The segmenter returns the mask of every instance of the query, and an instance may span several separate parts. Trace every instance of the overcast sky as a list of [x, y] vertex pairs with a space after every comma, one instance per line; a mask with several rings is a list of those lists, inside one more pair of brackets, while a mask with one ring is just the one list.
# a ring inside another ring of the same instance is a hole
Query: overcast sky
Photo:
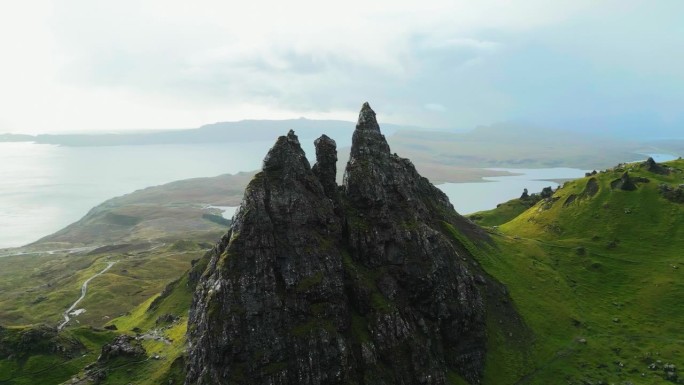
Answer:
[[196, 127], [211, 122], [252, 118], [328, 118], [354, 120], [361, 104], [368, 99], [383, 121], [434, 127], [466, 128], [503, 121], [522, 121], [565, 128], [627, 129], [684, 128], [684, 0], [615, 1], [585, 0], [538, 0], [304, 1], [72, 0], [50, 1], [3, 1], [0, 10], [0, 132], [33, 133]]

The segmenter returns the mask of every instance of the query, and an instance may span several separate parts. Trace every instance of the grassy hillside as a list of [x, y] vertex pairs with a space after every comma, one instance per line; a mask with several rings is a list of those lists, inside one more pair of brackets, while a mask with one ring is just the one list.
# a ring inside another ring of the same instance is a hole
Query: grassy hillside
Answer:
[[186, 249], [178, 250], [178, 243], [136, 251], [103, 253], [8, 257], [0, 259], [0, 326], [15, 326], [45, 324], [56, 326], [62, 319], [62, 314], [80, 295], [83, 282], [103, 269], [110, 262], [117, 262], [110, 270], [90, 282], [86, 297], [76, 307], [87, 311], [73, 319], [70, 325], [102, 326], [111, 319], [120, 316], [161, 291], [168, 282], [178, 278], [189, 266], [191, 261], [200, 257], [206, 245], [187, 241], [181, 245]]
[[481, 226], [498, 226], [508, 222], [515, 218], [537, 203], [541, 198], [537, 195], [533, 195], [526, 198], [516, 198], [497, 205], [495, 209], [478, 212], [468, 215], [468, 218]]
[[128, 311], [162, 290], [166, 283], [179, 277], [188, 267], [191, 260], [199, 258], [228, 228], [217, 209], [206, 208], [206, 204], [232, 206], [238, 205], [245, 185], [252, 175], [248, 173], [180, 181], [141, 190], [109, 200], [91, 210], [84, 218], [62, 230], [27, 247], [6, 251], [0, 257], [0, 326], [18, 326], [38, 324], [58, 325], [63, 313], [79, 296], [83, 282], [104, 268], [108, 262], [117, 262], [111, 269], [91, 282], [87, 295], [78, 307], [87, 310], [73, 320], [73, 324], [100, 326]]
[[227, 230], [226, 224], [222, 223], [219, 210], [210, 206], [238, 206], [242, 198], [243, 192], [253, 173], [239, 173], [232, 175], [227, 174], [209, 178], [197, 178], [173, 182], [159, 186], [150, 187], [108, 200], [90, 210], [82, 219], [53, 234], [43, 238], [23, 249], [40, 250], [61, 249], [86, 245], [106, 245], [148, 242], [168, 242], [183, 238], [212, 242]]
[[126, 314], [110, 321], [105, 328], [116, 330], [117, 334], [133, 336], [135, 340], [144, 350], [144, 354], [134, 357], [116, 357], [112, 359], [100, 359], [85, 368], [74, 376], [78, 384], [100, 384], [121, 385], [134, 383], [138, 385], [179, 384], [183, 383], [185, 376], [185, 361], [187, 318], [190, 304], [196, 283], [191, 277], [190, 271], [195, 273], [191, 275], [198, 278], [207, 262], [201, 258], [193, 267], [179, 278], [169, 283], [160, 294], [151, 297]]
[[[678, 160], [654, 169], [642, 164], [628, 164], [564, 184], [551, 198], [531, 201], [517, 199], [502, 204], [496, 209], [476, 214], [475, 220], [488, 227], [493, 243], [475, 246], [453, 229], [446, 229], [471, 252], [485, 271], [504, 284], [523, 322], [497, 303], [503, 299], [499, 294], [487, 300], [488, 357], [483, 384], [680, 384], [678, 368], [684, 368], [684, 340], [680, 331], [684, 321], [684, 281], [681, 276], [684, 270], [684, 194], [684, 161]], [[194, 287], [186, 271], [191, 261], [199, 259], [208, 245], [190, 238], [172, 242], [111, 247], [90, 253], [44, 254], [39, 257], [14, 256], [0, 259], [0, 326], [0, 372], [0, 384], [153, 384], [182, 383], [188, 311]], [[56, 337], [38, 323], [58, 324], [61, 312], [77, 298], [82, 282], [105, 267], [107, 261], [117, 261], [111, 269], [91, 282], [87, 298], [78, 306], [87, 309]], [[119, 335], [130, 335], [134, 344], [143, 348], [145, 353], [134, 357], [117, 357], [98, 361], [103, 346]], [[35, 329], [42, 338], [28, 340], [21, 335], [36, 336]], [[202, 268], [201, 262], [195, 266], [195, 277]], [[455, 374], [452, 383], [464, 383]]]
[[[82, 370], [96, 361], [104, 345], [111, 342], [117, 335], [143, 333], [141, 344], [145, 349], [145, 356], [131, 360], [119, 358], [92, 366], [107, 376], [107, 383], [166, 383], [172, 378], [178, 383], [183, 368], [182, 359], [177, 361], [184, 349], [184, 338], [192, 288], [178, 278], [228, 229], [217, 209], [205, 208], [207, 204], [222, 206], [238, 206], [245, 185], [252, 175], [248, 173], [181, 181], [137, 191], [108, 201], [90, 211], [82, 220], [28, 247], [5, 251], [0, 259], [0, 384], [56, 384], [71, 380], [75, 374], [82, 372], [76, 383], [105, 380], [88, 376]], [[75, 307], [86, 311], [72, 317], [65, 329], [56, 335], [56, 326], [62, 322], [64, 311], [79, 298], [83, 283], [113, 262], [113, 267], [89, 281], [86, 297]], [[74, 341], [78, 349], [64, 349], [64, 341]], [[162, 291], [167, 294], [163, 300], [154, 300]], [[112, 325], [117, 325], [119, 330], [104, 330]], [[156, 305], [151, 311], [146, 311], [153, 300]], [[168, 282], [177, 283], [165, 291]]]
[[[497, 247], [479, 252], [479, 260], [484, 268], [507, 286], [516, 305], [535, 335], [530, 342], [533, 346], [533, 364], [526, 368], [526, 375], [518, 378], [500, 368], [488, 370], [485, 384], [543, 384], [556, 383], [579, 384], [664, 384], [676, 382], [678, 368], [684, 367], [684, 342], [680, 328], [684, 321], [684, 309], [681, 305], [684, 289], [680, 266], [684, 266], [684, 204], [667, 199], [662, 192], [684, 183], [684, 161], [676, 161], [665, 164], [675, 170], [666, 175], [650, 172], [643, 165], [627, 164], [594, 176], [595, 183], [586, 178], [566, 183], [552, 198], [542, 201], [492, 232]], [[633, 192], [613, 187], [626, 170], [637, 187]], [[500, 358], [494, 353], [488, 358], [494, 367]], [[594, 195], [588, 194], [588, 185], [599, 186]]]
[[[57, 384], [61, 383], [90, 384], [155, 384], [182, 383], [184, 376], [184, 354], [186, 346], [187, 314], [194, 289], [194, 283], [189, 283], [186, 264], [186, 274], [172, 281], [153, 295], [148, 295], [142, 302], [122, 304], [106, 302], [99, 307], [92, 305], [88, 307], [101, 311], [112, 311], [118, 306], [122, 308], [121, 315], [106, 322], [96, 317], [104, 327], [82, 326], [68, 328], [58, 333], [54, 327], [42, 325], [32, 326], [0, 327], [0, 384]], [[104, 346], [122, 334], [131, 336], [144, 350], [143, 354], [133, 357], [122, 356], [104, 360], [99, 358]], [[121, 292], [118, 288], [109, 288], [115, 292]]]
[[0, 384], [24, 385], [47, 384], [58, 384], [66, 381], [99, 356], [101, 347], [105, 342], [113, 338], [114, 333], [104, 330], [97, 330], [87, 327], [81, 327], [58, 333], [49, 327], [42, 325], [33, 327], [22, 327], [0, 328]]

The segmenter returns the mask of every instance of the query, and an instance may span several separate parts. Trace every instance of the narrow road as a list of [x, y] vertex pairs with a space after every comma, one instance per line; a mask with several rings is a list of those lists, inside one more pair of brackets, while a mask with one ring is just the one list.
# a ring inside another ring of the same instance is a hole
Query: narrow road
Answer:
[[83, 300], [86, 295], [89, 282], [98, 276], [103, 274], [111, 268], [116, 262], [107, 262], [108, 265], [103, 270], [87, 279], [83, 284], [81, 288], [81, 296], [63, 313], [64, 321], [58, 326], [58, 330], [62, 330], [67, 324], [71, 319], [69, 315], [70, 312], [75, 309], [78, 304]]
[[102, 246], [86, 246], [84, 247], [79, 247], [62, 249], [44, 250], [25, 250], [21, 247], [0, 249], [0, 257], [7, 257], [27, 255], [44, 254], [53, 255], [59, 253], [65, 253], [69, 254], [76, 253], [82, 253], [92, 251]]

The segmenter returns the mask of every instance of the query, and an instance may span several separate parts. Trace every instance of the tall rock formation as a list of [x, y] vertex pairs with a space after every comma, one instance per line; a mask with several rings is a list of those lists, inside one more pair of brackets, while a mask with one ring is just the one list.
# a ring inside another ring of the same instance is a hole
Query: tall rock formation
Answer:
[[335, 141], [325, 135], [323, 135], [314, 141], [317, 160], [312, 169], [313, 172], [319, 180], [327, 196], [332, 199], [336, 199], [337, 195], [336, 172], [337, 154]]
[[231, 229], [207, 256], [210, 260], [195, 293], [189, 319], [189, 363], [186, 384], [444, 384], [455, 374], [474, 384], [481, 382], [486, 346], [484, 298], [488, 287], [484, 279], [463, 244], [488, 242], [485, 233], [455, 212], [446, 195], [419, 175], [411, 162], [392, 153], [367, 102], [361, 110], [341, 188], [335, 184], [336, 143], [324, 135], [315, 142], [317, 163], [311, 168], [294, 132], [279, 138], [264, 160], [263, 169], [249, 184]]

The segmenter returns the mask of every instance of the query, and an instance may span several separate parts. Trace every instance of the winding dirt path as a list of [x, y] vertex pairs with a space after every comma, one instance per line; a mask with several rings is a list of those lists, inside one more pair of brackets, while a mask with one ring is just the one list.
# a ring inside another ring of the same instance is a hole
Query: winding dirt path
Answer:
[[116, 262], [107, 262], [107, 266], [103, 270], [87, 279], [83, 284], [81, 288], [81, 296], [63, 313], [64, 321], [58, 326], [58, 330], [62, 330], [67, 324], [71, 319], [69, 315], [70, 312], [75, 309], [78, 304], [84, 299], [87, 293], [87, 289], [89, 282], [98, 276], [102, 275], [112, 267]]

